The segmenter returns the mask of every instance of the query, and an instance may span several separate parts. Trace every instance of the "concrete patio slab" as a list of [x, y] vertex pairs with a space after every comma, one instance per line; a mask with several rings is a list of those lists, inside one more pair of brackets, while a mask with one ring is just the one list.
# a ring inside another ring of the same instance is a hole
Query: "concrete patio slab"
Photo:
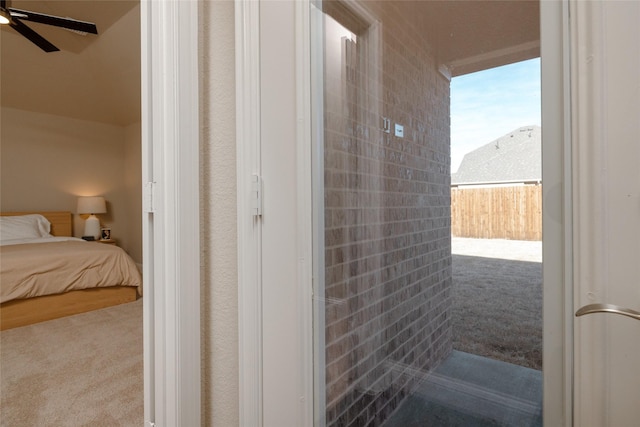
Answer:
[[542, 425], [542, 372], [532, 369], [454, 350], [450, 356], [430, 374], [383, 425], [385, 427], [478, 427], [493, 426], [538, 427]]

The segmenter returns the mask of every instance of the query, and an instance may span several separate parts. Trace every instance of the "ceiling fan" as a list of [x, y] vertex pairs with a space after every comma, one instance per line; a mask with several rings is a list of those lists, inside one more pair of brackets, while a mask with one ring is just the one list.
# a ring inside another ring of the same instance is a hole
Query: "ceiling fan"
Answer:
[[96, 25], [93, 23], [55, 16], [24, 10], [13, 8], [7, 6], [7, 0], [0, 0], [0, 24], [6, 24], [10, 26], [33, 43], [46, 52], [60, 51], [58, 48], [21, 21], [27, 21], [60, 27], [79, 32], [84, 33], [98, 34]]

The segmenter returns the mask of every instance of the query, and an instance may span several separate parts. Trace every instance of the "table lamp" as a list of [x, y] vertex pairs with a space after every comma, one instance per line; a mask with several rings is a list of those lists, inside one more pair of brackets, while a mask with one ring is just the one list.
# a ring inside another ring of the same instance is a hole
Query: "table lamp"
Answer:
[[107, 213], [106, 204], [104, 197], [98, 196], [92, 197], [79, 197], [78, 199], [77, 210], [79, 214], [90, 214], [85, 223], [85, 227], [83, 237], [87, 237], [91, 236], [97, 241], [100, 237], [100, 220], [94, 215], [97, 214]]

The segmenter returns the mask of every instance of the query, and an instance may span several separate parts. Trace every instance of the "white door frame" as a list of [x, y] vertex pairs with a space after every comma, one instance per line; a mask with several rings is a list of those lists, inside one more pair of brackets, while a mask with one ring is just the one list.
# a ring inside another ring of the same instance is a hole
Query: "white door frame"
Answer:
[[199, 111], [198, 74], [198, 1], [142, 0], [141, 6], [142, 165], [143, 205], [144, 369], [144, 417], [146, 426], [197, 426], [201, 424], [200, 369], [200, 259], [199, 236]]
[[[263, 336], [261, 261], [261, 249], [268, 246], [261, 239], [261, 223], [248, 220], [252, 216], [250, 174], [261, 174], [261, 154], [267, 141], [261, 141], [261, 134], [252, 133], [266, 125], [261, 122], [261, 105], [271, 105], [260, 96], [260, 57], [274, 53], [264, 50], [261, 40], [260, 2], [236, 0], [236, 47], [238, 136], [239, 246], [241, 276], [239, 280], [240, 295], [239, 302], [241, 356], [240, 365], [240, 415], [243, 425], [269, 425], [264, 419], [262, 403], [265, 395], [270, 397], [271, 411], [278, 412], [297, 411], [297, 425], [314, 426], [313, 405], [313, 342], [310, 338], [313, 320], [310, 290], [312, 285], [308, 262], [312, 251], [310, 230], [313, 211], [310, 198], [311, 180], [310, 130], [311, 110], [307, 96], [311, 90], [310, 69], [309, 0], [296, 2], [295, 13], [279, 16], [280, 26], [292, 28], [291, 37], [296, 41], [293, 49], [280, 46], [286, 55], [295, 55], [296, 81], [290, 83], [295, 97], [283, 96], [281, 102], [295, 102], [296, 116], [283, 125], [296, 129], [296, 141], [268, 141], [270, 149], [297, 150], [297, 181], [278, 191], [295, 193], [298, 198], [297, 227], [293, 237], [298, 248], [298, 257], [288, 261], [298, 264], [296, 308], [300, 328], [298, 334], [288, 335], [282, 351], [298, 353], [300, 360], [288, 368], [289, 375], [299, 377], [296, 402], [284, 397], [293, 395], [290, 390], [265, 390], [261, 373], [273, 367], [263, 365], [262, 353], [264, 341], [272, 338]], [[545, 309], [544, 386], [545, 390], [544, 411], [545, 425], [571, 426], [572, 420], [572, 291], [571, 262], [572, 245], [570, 100], [569, 95], [569, 29], [568, 0], [541, 3], [542, 32], [541, 47], [546, 59], [542, 65], [543, 120], [544, 234], [543, 250], [544, 254]], [[273, 394], [283, 397], [275, 400]]]
[[[239, 348], [239, 398], [240, 426], [286, 425], [313, 426], [313, 374], [311, 236], [311, 183], [310, 122], [309, 1], [283, 2], [267, 2], [236, 0], [236, 97], [238, 194]], [[268, 76], [260, 60], [276, 52], [283, 54], [293, 66], [279, 74], [275, 66]], [[274, 223], [283, 219], [273, 217], [273, 206], [288, 206], [287, 220], [293, 218], [284, 234], [274, 233]], [[281, 332], [282, 346], [271, 335], [265, 343], [265, 325], [272, 327], [278, 322], [289, 330]], [[282, 149], [281, 170], [262, 155], [267, 139], [270, 154]], [[269, 304], [271, 318], [263, 312], [265, 292], [272, 302], [282, 302], [282, 311], [292, 322], [278, 316], [278, 309]], [[263, 192], [265, 201], [257, 203], [254, 176], [261, 177], [266, 173]], [[274, 369], [264, 360], [282, 350], [284, 364]], [[278, 22], [265, 29], [261, 18], [265, 13]], [[293, 101], [287, 104], [286, 112], [274, 108], [277, 102], [286, 100]], [[276, 255], [267, 263], [263, 263], [264, 249]], [[265, 383], [276, 387], [265, 391]], [[283, 292], [281, 300], [274, 293]], [[295, 179], [282, 179], [284, 174]], [[257, 209], [263, 212], [256, 216]]]
[[541, 31], [542, 129], [543, 225], [543, 418], [544, 425], [561, 426], [571, 426], [573, 410], [573, 350], [572, 241], [572, 194], [570, 72], [569, 1], [541, 1]]
[[261, 206], [257, 204], [256, 186], [261, 185], [259, 181], [253, 181], [261, 176], [260, 151], [260, 102], [259, 1], [236, 1], [235, 2], [236, 60], [236, 118], [237, 164], [238, 287], [239, 379], [239, 426], [263, 426], [262, 385], [262, 319], [261, 240], [261, 221], [257, 211]]

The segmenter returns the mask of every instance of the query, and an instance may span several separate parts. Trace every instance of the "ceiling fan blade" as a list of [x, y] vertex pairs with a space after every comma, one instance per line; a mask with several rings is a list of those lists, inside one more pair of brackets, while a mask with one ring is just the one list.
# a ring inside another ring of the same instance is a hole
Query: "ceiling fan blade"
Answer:
[[59, 49], [26, 25], [17, 19], [13, 19], [9, 25], [21, 34], [39, 47], [46, 52], [60, 51]]
[[97, 28], [95, 24], [90, 22], [82, 21], [69, 18], [64, 18], [30, 11], [12, 8], [9, 8], [10, 13], [15, 13], [17, 17], [23, 20], [70, 29], [72, 30], [94, 34], [98, 34]]

